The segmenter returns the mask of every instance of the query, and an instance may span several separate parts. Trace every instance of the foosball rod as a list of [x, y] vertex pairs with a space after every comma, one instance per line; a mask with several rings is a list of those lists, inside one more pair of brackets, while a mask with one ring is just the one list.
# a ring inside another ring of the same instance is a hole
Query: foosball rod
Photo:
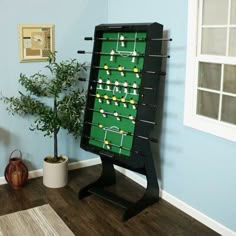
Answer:
[[109, 100], [110, 101], [123, 103], [128, 104], [135, 105], [135, 106], [137, 105], [146, 106], [150, 107], [154, 109], [157, 109], [157, 105], [143, 103], [137, 104], [139, 103], [132, 103], [129, 101], [121, 101], [121, 99], [114, 100], [113, 98], [109, 98], [109, 97], [106, 99], [104, 98], [104, 94], [102, 98], [102, 96], [98, 97], [97, 96], [96, 94], [88, 94], [88, 96], [96, 97], [96, 98], [105, 100]]
[[105, 140], [106, 141], [98, 139], [94, 137], [88, 136], [87, 135], [85, 136], [87, 139], [91, 139], [98, 142], [102, 143], [106, 145], [117, 147], [117, 148], [122, 149], [127, 151], [131, 151], [131, 149], [126, 148], [119, 145], [118, 145], [111, 143], [108, 142], [107, 145], [105, 142], [107, 141]]
[[95, 97], [99, 99], [101, 99], [107, 101], [107, 100], [109, 101], [118, 102], [126, 104], [130, 104], [135, 106], [138, 105], [138, 104], [134, 102], [132, 103], [129, 101], [124, 100], [126, 101], [121, 101], [123, 100], [116, 98], [114, 101], [114, 99], [107, 96], [107, 98], [104, 97], [104, 94], [103, 96], [99, 96], [96, 94], [90, 94], [92, 93], [88, 94], [88, 96]]
[[[80, 54], [91, 54], [100, 55], [115, 56], [122, 56], [122, 55], [121, 53], [114, 53], [114, 54], [102, 52], [90, 52], [82, 50], [78, 50], [77, 53]], [[150, 55], [152, 54], [146, 56], [152, 57], [165, 58], [170, 58], [170, 56], [168, 55]], [[126, 53], [122, 54], [125, 55], [129, 55], [126, 57], [144, 57], [144, 54], [141, 54], [133, 55], [129, 53], [125, 54]]]
[[144, 153], [144, 152], [136, 150], [133, 150], [123, 147], [122, 146], [110, 143], [106, 144], [105, 143], [104, 141], [96, 138], [85, 135], [84, 137], [88, 139], [91, 139], [98, 142], [103, 143], [103, 144], [112, 146], [128, 151], [132, 153], [135, 153], [142, 156], [146, 157], [148, 155]]
[[84, 122], [84, 124], [86, 124], [100, 128], [105, 130], [109, 130], [116, 133], [123, 134], [129, 136], [137, 137], [138, 138], [151, 141], [152, 142], [158, 143], [158, 140], [155, 138], [150, 137], [150, 138], [145, 136], [139, 135], [134, 135], [133, 133], [124, 131], [122, 133], [119, 129], [118, 131], [116, 130], [110, 130], [110, 128], [108, 127], [101, 126], [98, 124], [93, 123], [89, 122]]
[[129, 116], [119, 115], [121, 114], [114, 115], [114, 113], [109, 112], [105, 112], [102, 108], [102, 111], [91, 108], [87, 108], [87, 110], [99, 113], [103, 115], [115, 116], [117, 118], [121, 118], [128, 119], [134, 122], [141, 122], [150, 124], [154, 125], [158, 125], [157, 124], [156, 122], [146, 120], [140, 119], [139, 120], [134, 118], [133, 116]]
[[[94, 39], [93, 37], [84, 37], [84, 40], [89, 41], [95, 40], [110, 41], [121, 41], [119, 42], [126, 41], [145, 41], [148, 39], [144, 38], [125, 38], [121, 40], [122, 39], [115, 38], [111, 38], [107, 37], [99, 38]], [[149, 40], [158, 41], [172, 41], [172, 38], [152, 38]]]
[[88, 94], [88, 96], [95, 97], [99, 99], [113, 101], [113, 102], [117, 102], [126, 104], [130, 104], [135, 106], [139, 105], [143, 106], [147, 106], [155, 109], [157, 108], [157, 105], [143, 103], [137, 104], [139, 103], [133, 103], [129, 101], [122, 101], [121, 99], [117, 99], [116, 97], [115, 101], [113, 98], [109, 98], [108, 96], [108, 98], [104, 98], [104, 94], [103, 97], [101, 96], [98, 97], [96, 94], [90, 94], [92, 93]]
[[120, 70], [116, 68], [109, 68], [105, 69], [104, 67], [98, 66], [92, 66], [92, 68], [99, 69], [103, 69], [107, 71], [112, 70], [112, 71], [125, 72], [131, 72], [141, 74], [142, 72], [150, 74], [154, 74], [165, 75], [167, 74], [164, 72], [147, 71], [142, 70], [135, 72], [133, 71], [135, 70], [129, 69], [124, 69]]
[[97, 80], [91, 80], [91, 82], [100, 84], [109, 85], [117, 87], [124, 88], [124, 87], [126, 88], [130, 88], [138, 90], [150, 90], [155, 91], [155, 88], [147, 87], [139, 87], [135, 88], [131, 85], [123, 86], [125, 85], [112, 83], [107, 84], [106, 82], [100, 82]]

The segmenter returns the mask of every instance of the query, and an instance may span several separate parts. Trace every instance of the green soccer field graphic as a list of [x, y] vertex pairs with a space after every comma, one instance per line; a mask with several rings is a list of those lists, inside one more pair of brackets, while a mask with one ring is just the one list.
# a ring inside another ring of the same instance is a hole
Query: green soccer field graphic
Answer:
[[130, 156], [130, 152], [132, 148], [135, 125], [135, 121], [137, 110], [137, 105], [139, 101], [140, 91], [139, 87], [141, 83], [141, 78], [142, 76], [140, 72], [143, 68], [144, 57], [138, 57], [137, 55], [145, 53], [146, 41], [145, 43], [146, 33], [144, 32], [104, 32], [101, 38], [109, 38], [113, 40], [103, 40], [101, 48], [100, 62], [97, 66], [98, 72], [97, 78], [93, 78], [94, 82], [96, 82], [96, 93], [89, 96], [94, 96], [95, 100], [91, 125], [89, 144], [109, 151], [127, 156]]

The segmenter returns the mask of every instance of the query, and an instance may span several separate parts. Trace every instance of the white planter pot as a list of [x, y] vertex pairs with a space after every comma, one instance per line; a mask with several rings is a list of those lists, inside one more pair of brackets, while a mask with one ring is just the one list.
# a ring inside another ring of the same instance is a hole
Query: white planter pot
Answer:
[[58, 163], [50, 163], [44, 160], [49, 157], [47, 157], [44, 159], [43, 166], [43, 183], [46, 187], [53, 188], [60, 188], [65, 186], [68, 182], [68, 157], [64, 156], [62, 157], [66, 160], [64, 162]]

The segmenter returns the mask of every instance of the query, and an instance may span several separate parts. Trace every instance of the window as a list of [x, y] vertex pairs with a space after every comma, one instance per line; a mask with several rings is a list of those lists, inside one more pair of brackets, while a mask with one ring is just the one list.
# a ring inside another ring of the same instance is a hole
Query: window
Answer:
[[187, 60], [186, 75], [185, 105], [184, 124], [191, 127], [222, 137], [231, 140], [236, 141], [236, 0], [189, 0], [188, 33]]

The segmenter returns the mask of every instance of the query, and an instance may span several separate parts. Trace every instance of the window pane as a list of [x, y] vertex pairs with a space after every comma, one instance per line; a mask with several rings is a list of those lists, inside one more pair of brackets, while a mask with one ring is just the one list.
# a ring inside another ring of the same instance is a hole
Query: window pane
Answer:
[[229, 46], [229, 56], [236, 56], [236, 28], [231, 28], [230, 31]]
[[223, 97], [222, 106], [222, 111], [221, 120], [229, 123], [236, 124], [236, 98], [234, 97], [224, 95]]
[[197, 114], [212, 118], [217, 119], [218, 117], [219, 98], [219, 95], [214, 93], [203, 91], [198, 90], [197, 105]]
[[224, 68], [224, 76], [223, 91], [232, 93], [236, 93], [236, 66], [232, 65], [225, 65]]
[[221, 72], [221, 64], [205, 63], [200, 63], [199, 67], [198, 82], [198, 86], [201, 87], [218, 90], [220, 90]]
[[206, 25], [218, 25], [227, 24], [227, 16], [228, 4], [228, 0], [204, 0], [203, 3], [203, 24]]
[[226, 34], [227, 36], [226, 28], [203, 28], [202, 31], [202, 45], [201, 52], [202, 54], [221, 55], [225, 55], [226, 53]]
[[230, 20], [231, 24], [236, 24], [236, 0], [231, 0], [231, 22]]

